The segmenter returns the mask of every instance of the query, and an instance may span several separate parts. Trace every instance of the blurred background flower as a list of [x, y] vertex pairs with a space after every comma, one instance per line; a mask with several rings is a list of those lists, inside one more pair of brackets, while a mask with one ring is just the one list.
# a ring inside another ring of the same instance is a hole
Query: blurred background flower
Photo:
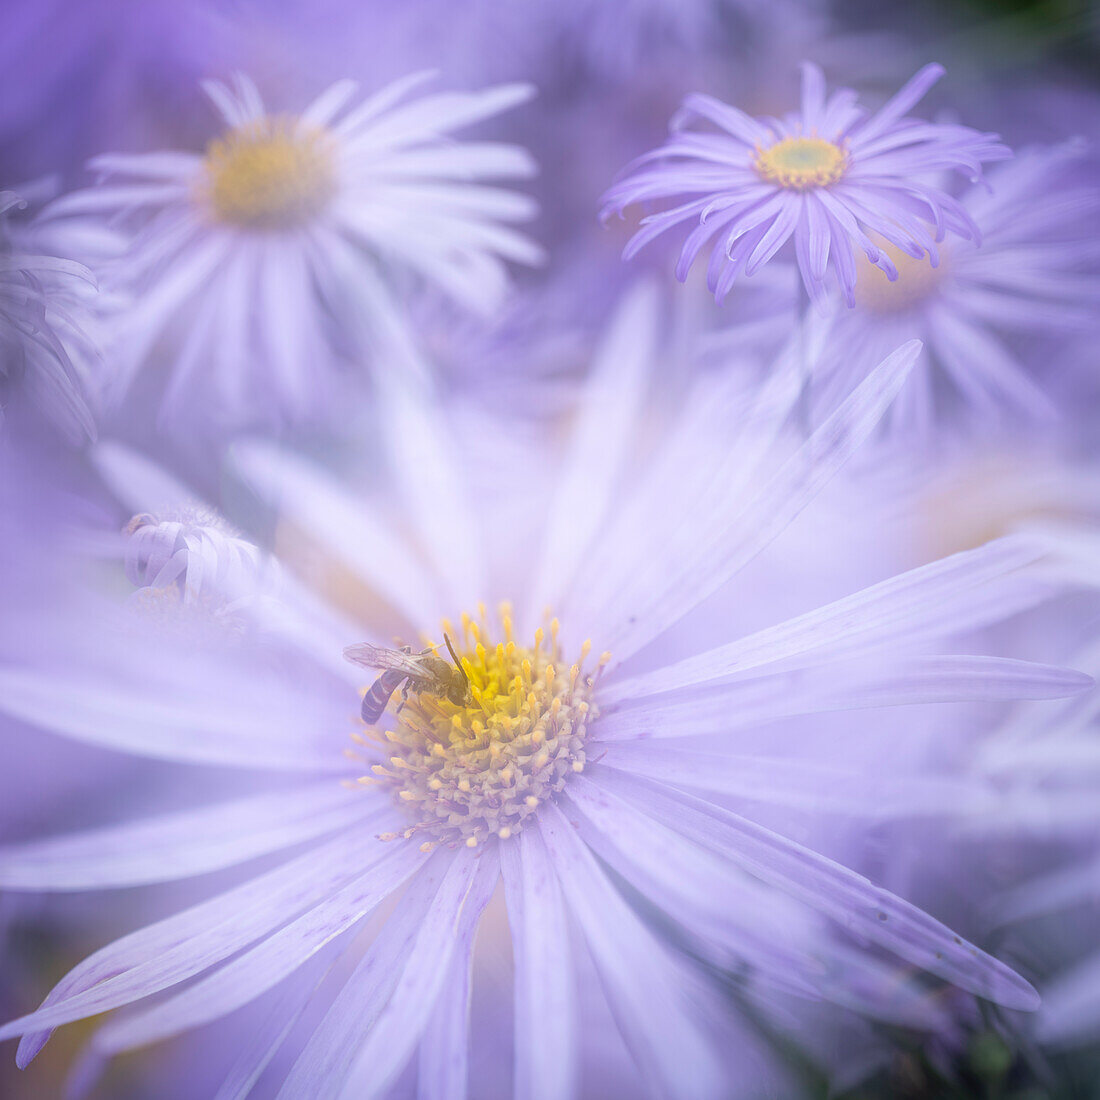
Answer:
[[528, 99], [531, 88], [514, 84], [481, 93], [439, 93], [405, 101], [426, 75], [416, 74], [387, 86], [349, 111], [354, 82], [335, 83], [296, 116], [268, 114], [252, 81], [239, 74], [232, 87], [211, 81], [205, 88], [229, 129], [208, 144], [205, 156], [180, 152], [99, 155], [91, 164], [105, 182], [59, 199], [46, 210], [49, 219], [108, 217], [130, 234], [125, 253], [101, 269], [103, 280], [127, 302], [113, 322], [108, 396], [116, 402], [135, 387], [142, 372], [167, 376], [141, 380], [159, 395], [159, 425], [189, 420], [216, 433], [318, 418], [338, 397], [333, 375], [359, 367], [380, 344], [387, 352], [387, 370], [413, 371], [419, 362], [414, 351], [398, 359], [392, 348], [411, 339], [400, 320], [403, 299], [417, 289], [411, 275], [475, 312], [492, 315], [507, 288], [504, 260], [535, 263], [542, 257], [538, 247], [508, 224], [534, 215], [532, 200], [482, 181], [530, 175], [535, 167], [524, 150], [497, 142], [454, 143], [446, 135]]

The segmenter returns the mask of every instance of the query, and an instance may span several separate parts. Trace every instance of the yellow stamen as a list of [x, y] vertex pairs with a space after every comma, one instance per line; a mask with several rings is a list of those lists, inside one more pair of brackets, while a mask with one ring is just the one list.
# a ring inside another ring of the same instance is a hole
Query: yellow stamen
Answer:
[[[463, 843], [473, 849], [493, 837], [506, 840], [520, 832], [527, 818], [562, 789], [570, 776], [583, 770], [585, 734], [596, 709], [589, 702], [594, 678], [583, 675], [580, 663], [568, 665], [560, 649], [558, 620], [551, 620], [549, 631], [537, 630], [534, 647], [517, 646], [512, 638], [511, 607], [500, 606], [500, 620], [506, 642], [491, 639], [489, 624], [463, 614], [456, 644], [458, 658], [469, 679], [466, 698], [457, 704], [443, 686], [422, 686], [412, 690], [387, 737], [387, 765], [374, 764], [371, 782], [388, 784], [401, 807], [414, 819], [408, 835], [428, 836], [427, 845]], [[590, 641], [582, 649], [582, 662], [591, 650]]]
[[754, 166], [761, 177], [784, 188], [801, 191], [828, 186], [838, 181], [844, 174], [848, 165], [848, 155], [846, 149], [832, 142], [815, 137], [787, 137], [765, 149], [757, 148]]
[[305, 126], [295, 119], [273, 115], [232, 130], [208, 144], [201, 193], [218, 221], [249, 228], [272, 229], [298, 225], [311, 219], [326, 206], [336, 191], [333, 139], [324, 131]]

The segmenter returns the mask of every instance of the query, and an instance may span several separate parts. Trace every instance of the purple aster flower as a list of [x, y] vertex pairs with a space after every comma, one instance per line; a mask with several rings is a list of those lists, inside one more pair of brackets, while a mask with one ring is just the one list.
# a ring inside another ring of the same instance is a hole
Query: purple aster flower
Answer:
[[424, 283], [476, 313], [492, 313], [507, 289], [506, 261], [536, 263], [541, 251], [511, 225], [534, 214], [530, 198], [482, 181], [528, 176], [534, 167], [519, 147], [491, 142], [455, 143], [449, 134], [521, 103], [532, 93], [528, 86], [507, 85], [475, 93], [441, 93], [403, 102], [426, 77], [421, 73], [388, 85], [352, 109], [345, 110], [356, 88], [349, 80], [334, 84], [298, 115], [268, 114], [253, 83], [241, 75], [232, 88], [211, 82], [205, 87], [229, 128], [200, 155], [178, 152], [101, 156], [92, 163], [107, 178], [99, 186], [66, 196], [49, 207], [47, 216], [110, 216], [132, 231], [127, 254], [101, 271], [105, 287], [132, 299], [114, 320], [113, 357], [116, 395], [131, 387], [139, 373], [159, 370], [163, 412], [191, 410], [201, 423], [224, 427], [297, 421], [327, 407], [340, 373], [359, 368], [368, 348], [391, 347], [410, 337], [401, 331], [402, 298]]
[[[792, 238], [802, 281], [813, 300], [823, 300], [830, 268], [849, 306], [854, 306], [857, 272], [854, 245], [892, 280], [898, 277], [894, 261], [873, 235], [918, 261], [926, 257], [933, 267], [939, 262], [938, 246], [949, 232], [977, 242], [980, 231], [961, 204], [940, 187], [925, 181], [930, 174], [958, 170], [977, 181], [983, 162], [1002, 159], [1011, 154], [995, 135], [956, 125], [928, 123], [905, 115], [943, 74], [941, 65], [927, 65], [878, 111], [870, 114], [857, 105], [855, 93], [844, 88], [827, 97], [821, 70], [809, 63], [803, 65], [801, 109], [782, 118], [755, 119], [706, 95], [690, 95], [672, 124], [674, 133], [664, 146], [639, 158], [603, 198], [605, 218], [631, 205], [671, 199], [674, 207], [646, 217], [624, 252], [627, 260], [664, 231], [685, 223], [695, 224], [681, 248], [676, 277], [683, 280], [701, 250], [712, 245], [706, 280], [719, 302], [726, 297], [740, 274], [754, 275]], [[695, 119], [715, 124], [719, 132], [700, 132], [686, 128]]]
[[897, 278], [891, 281], [861, 258], [855, 310], [837, 318], [832, 354], [822, 358], [821, 371], [832, 376], [823, 389], [843, 393], [900, 338], [920, 338], [925, 344], [927, 359], [891, 412], [897, 421], [928, 428], [949, 387], [987, 425], [1009, 406], [1023, 414], [1054, 416], [1054, 405], [1036, 375], [1048, 374], [1067, 338], [1097, 332], [1096, 302], [1100, 301], [1100, 191], [1073, 178], [1083, 150], [1073, 142], [1056, 148], [1030, 150], [990, 174], [988, 187], [975, 185], [959, 199], [982, 233], [982, 245], [966, 240], [944, 243], [936, 268], [913, 259], [890, 245], [877, 241], [896, 264]]
[[0, 192], [0, 424], [6, 407], [21, 394], [75, 444], [95, 436], [95, 425], [89, 404], [90, 372], [96, 354], [83, 327], [88, 313], [87, 293], [95, 284], [86, 267], [65, 258], [28, 251], [20, 245], [24, 238], [6, 222], [9, 211], [26, 204], [13, 192]]
[[[246, 1091], [270, 1066], [281, 1095], [384, 1096], [412, 1063], [422, 1095], [464, 1095], [468, 1071], [467, 1007], [473, 938], [502, 876], [515, 961], [516, 1090], [520, 1096], [565, 1096], [577, 1091], [580, 958], [589, 954], [616, 1025], [642, 1076], [664, 1095], [728, 1096], [729, 1064], [755, 1047], [714, 983], [732, 979], [759, 1005], [820, 998], [913, 1026], [936, 1026], [940, 1012], [908, 974], [914, 968], [1013, 1008], [1034, 1008], [1035, 992], [1013, 972], [898, 896], [728, 806], [820, 798], [846, 813], [888, 801], [900, 816], [962, 794], [955, 785], [745, 756], [729, 748], [738, 731], [796, 715], [891, 704], [1067, 695], [1088, 684], [1080, 674], [1004, 658], [936, 652], [936, 640], [994, 622], [1050, 594], [1032, 571], [1048, 554], [1040, 540], [1006, 539], [898, 576], [826, 606], [677, 660], [650, 646], [767, 548], [868, 436], [914, 363], [918, 346], [901, 347], [801, 446], [787, 429], [800, 392], [797, 348], [792, 346], [753, 402], [713, 378], [690, 390], [646, 463], [638, 463], [658, 363], [654, 295], [642, 289], [625, 302], [592, 369], [562, 461], [546, 478], [547, 525], [534, 546], [512, 536], [507, 508], [470, 507], [443, 418], [399, 389], [384, 393], [393, 499], [387, 510], [348, 495], [312, 465], [263, 443], [237, 447], [236, 469], [331, 569], [335, 610], [287, 578], [277, 602], [243, 608], [266, 628], [263, 644], [213, 643], [161, 629], [140, 603], [97, 615], [94, 641], [71, 624], [72, 606], [38, 608], [38, 630], [61, 644], [0, 670], [0, 707], [40, 726], [129, 751], [272, 778], [266, 788], [192, 810], [2, 849], [0, 882], [12, 889], [84, 890], [172, 881], [237, 868], [233, 886], [106, 946], [63, 977], [38, 1010], [0, 1028], [0, 1037], [23, 1036], [18, 1057], [26, 1065], [59, 1025], [118, 1008], [92, 1042], [100, 1058], [218, 1019], [276, 989], [274, 1010], [253, 1028], [225, 1089]], [[221, 525], [132, 524], [131, 576], [189, 592], [192, 572], [227, 578], [242, 549]], [[112, 451], [102, 464], [119, 492], [146, 496], [149, 470]], [[411, 652], [382, 654], [362, 643], [384, 646], [395, 622]], [[477, 603], [480, 594], [502, 595], [495, 617]], [[356, 939], [373, 913], [374, 939]]]

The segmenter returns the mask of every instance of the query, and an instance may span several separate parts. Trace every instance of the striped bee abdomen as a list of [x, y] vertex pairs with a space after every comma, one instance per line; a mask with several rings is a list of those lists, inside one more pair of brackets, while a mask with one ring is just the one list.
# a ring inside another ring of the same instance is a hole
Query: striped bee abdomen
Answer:
[[380, 675], [363, 698], [361, 706], [361, 715], [364, 722], [369, 725], [374, 725], [381, 717], [393, 693], [407, 677], [406, 673], [395, 670], [387, 670]]

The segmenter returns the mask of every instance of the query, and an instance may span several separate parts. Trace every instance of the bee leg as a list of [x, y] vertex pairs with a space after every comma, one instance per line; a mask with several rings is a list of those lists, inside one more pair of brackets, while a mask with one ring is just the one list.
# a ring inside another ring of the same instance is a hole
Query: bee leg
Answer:
[[407, 701], [409, 693], [409, 687], [407, 681], [402, 690], [402, 698], [395, 710], [395, 715], [400, 713]]

